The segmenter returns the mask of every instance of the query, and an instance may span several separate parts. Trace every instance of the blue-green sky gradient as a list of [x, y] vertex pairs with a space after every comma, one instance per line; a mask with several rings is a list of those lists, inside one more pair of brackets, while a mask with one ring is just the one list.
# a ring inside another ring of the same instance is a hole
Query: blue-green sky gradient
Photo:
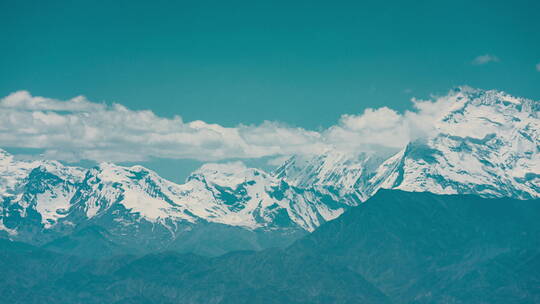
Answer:
[[[540, 61], [540, 1], [212, 1], [106, 1], [4, 1], [0, 2], [0, 95], [5, 96], [14, 91], [27, 89], [34, 95], [63, 99], [85, 94], [92, 101], [118, 102], [132, 109], [150, 109], [160, 116], [180, 115], [186, 121], [199, 120], [229, 126], [260, 123], [266, 119], [315, 130], [333, 125], [343, 113], [360, 113], [364, 108], [387, 106], [402, 111], [409, 108], [411, 97], [427, 98], [431, 94], [442, 94], [457, 85], [504, 90], [514, 95], [540, 100], [540, 72], [535, 68]], [[472, 60], [481, 55], [497, 56], [498, 60], [475, 66]]]

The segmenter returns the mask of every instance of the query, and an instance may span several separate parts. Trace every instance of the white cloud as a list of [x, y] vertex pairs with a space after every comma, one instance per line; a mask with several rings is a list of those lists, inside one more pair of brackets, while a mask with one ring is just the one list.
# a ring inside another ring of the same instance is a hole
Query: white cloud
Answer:
[[413, 100], [414, 109], [401, 114], [387, 107], [375, 109], [367, 108], [359, 115], [343, 114], [337, 124], [321, 131], [312, 131], [275, 122], [267, 122], [257, 125], [239, 125], [235, 127], [225, 127], [200, 121], [184, 122], [180, 116], [165, 118], [157, 116], [152, 111], [133, 111], [119, 104], [92, 103], [81, 96], [65, 101], [33, 96], [25, 91], [18, 91], [0, 100], [0, 147], [36, 148], [44, 150], [44, 158], [72, 161], [84, 159], [99, 161], [139, 161], [154, 157], [173, 159], [185, 158], [206, 161], [232, 159], [269, 157], [276, 160], [288, 155], [318, 153], [331, 148], [353, 153], [379, 149], [401, 149], [411, 140], [432, 133], [442, 113], [456, 102], [453, 94], [427, 101]]
[[3, 108], [11, 109], [30, 110], [68, 111], [75, 112], [83, 112], [103, 110], [106, 106], [103, 104], [99, 104], [90, 102], [83, 96], [78, 96], [66, 102], [56, 100], [37, 96], [31, 96], [29, 92], [25, 91], [17, 91], [2, 99], [1, 106]]
[[500, 61], [498, 57], [493, 55], [487, 54], [479, 56], [477, 56], [472, 62], [472, 64], [477, 65], [483, 65], [492, 62], [498, 62]]
[[84, 159], [103, 161], [139, 161], [150, 157], [173, 158], [187, 158], [203, 160], [214, 160], [230, 158], [256, 158], [266, 156], [290, 154], [309, 150], [316, 151], [320, 145], [319, 133], [269, 122], [256, 126], [241, 125], [235, 128], [228, 128], [215, 124], [209, 124], [202, 121], [185, 122], [178, 115], [170, 119], [159, 117], [150, 111], [133, 111], [119, 104], [110, 105], [94, 103], [80, 97], [65, 101], [33, 96], [27, 91], [18, 91], [0, 100], [0, 146], [45, 149], [45, 157], [73, 161]]
[[408, 129], [403, 115], [399, 114], [395, 111], [386, 107], [376, 109], [367, 108], [362, 114], [356, 115], [351, 115], [347, 114], [342, 116], [337, 125], [331, 127], [322, 133], [326, 142], [343, 150], [348, 150], [349, 152], [370, 150], [374, 147], [383, 146], [393, 148], [400, 148], [406, 145], [409, 140]]
[[539, 63], [537, 64], [536, 65], [536, 70], [540, 72], [540, 63]]

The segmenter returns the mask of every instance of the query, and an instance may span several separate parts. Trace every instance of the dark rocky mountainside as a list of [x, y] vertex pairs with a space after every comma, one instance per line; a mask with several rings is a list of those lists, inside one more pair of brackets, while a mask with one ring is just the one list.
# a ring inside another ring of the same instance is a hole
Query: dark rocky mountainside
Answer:
[[168, 252], [140, 256], [124, 255], [102, 259], [87, 259], [52, 252], [20, 243], [1, 241], [0, 260], [2, 301], [8, 303], [371, 303], [539, 303], [540, 296], [540, 200], [487, 199], [466, 195], [441, 195], [383, 190], [363, 204], [352, 209], [336, 220], [322, 225], [319, 229], [285, 249], [270, 249], [257, 252], [240, 251], [213, 258]]

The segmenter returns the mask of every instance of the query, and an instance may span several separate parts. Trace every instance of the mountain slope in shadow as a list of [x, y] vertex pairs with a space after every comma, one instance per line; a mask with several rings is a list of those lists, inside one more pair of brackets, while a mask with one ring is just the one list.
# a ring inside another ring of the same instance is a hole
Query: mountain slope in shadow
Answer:
[[[373, 198], [284, 249], [272, 249], [261, 251], [240, 251], [213, 258], [172, 252], [155, 253], [140, 257], [125, 256], [91, 261], [38, 249], [30, 249], [21, 244], [4, 244], [1, 251], [0, 267], [6, 275], [1, 277], [2, 293], [11, 303], [23, 300], [27, 303], [311, 303], [537, 303], [540, 299], [540, 253], [540, 200], [485, 199], [466, 195], [439, 195], [388, 190], [382, 190]], [[24, 278], [22, 284], [12, 278]]]
[[440, 195], [382, 190], [362, 206], [353, 209], [335, 221], [327, 223], [315, 232], [290, 247], [287, 252], [300, 256], [306, 252], [315, 252], [322, 261], [341, 265], [359, 273], [398, 303], [537, 303], [540, 299], [538, 260], [540, 256], [540, 200], [484, 199], [468, 195]]

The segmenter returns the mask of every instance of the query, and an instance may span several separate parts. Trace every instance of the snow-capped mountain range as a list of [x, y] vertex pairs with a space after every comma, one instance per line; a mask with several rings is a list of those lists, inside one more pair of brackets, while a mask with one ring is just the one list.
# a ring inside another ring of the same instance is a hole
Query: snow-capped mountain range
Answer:
[[450, 93], [445, 109], [441, 110], [430, 133], [413, 141], [400, 151], [392, 155], [370, 152], [351, 155], [333, 149], [316, 156], [293, 156], [271, 173], [255, 168], [248, 168], [240, 162], [220, 164], [206, 164], [191, 174], [183, 184], [176, 184], [141, 166], [125, 167], [107, 163], [88, 169], [67, 166], [55, 161], [22, 161], [0, 149], [0, 234], [8, 238], [42, 244], [88, 225], [97, 224], [104, 227], [116, 236], [150, 235], [159, 230], [164, 239], [179, 240], [186, 231], [193, 231], [199, 224], [208, 223], [237, 227], [251, 231], [312, 231], [325, 222], [336, 218], [349, 208], [369, 199], [379, 188], [398, 189], [409, 191], [426, 191], [441, 194], [476, 194], [486, 197], [510, 197], [525, 199], [540, 197], [540, 102], [511, 96], [501, 92], [462, 88]]
[[504, 196], [522, 199], [537, 198], [540, 194], [540, 102], [511, 96], [500, 91], [485, 91], [468, 88], [459, 88], [450, 94], [435, 119], [434, 128], [429, 135], [412, 141], [400, 151], [386, 159], [375, 153], [362, 153], [353, 157], [334, 151], [307, 159], [296, 156], [290, 159], [276, 170], [276, 175], [296, 186], [314, 186], [320, 188], [330, 187], [338, 189], [343, 193], [358, 191], [363, 200], [370, 197], [380, 188], [396, 189], [420, 192], [425, 191], [440, 194], [476, 194], [486, 197], [499, 197]]
[[162, 178], [154, 172], [141, 166], [126, 167], [103, 163], [91, 169], [85, 169], [65, 166], [55, 161], [17, 161], [14, 156], [2, 151], [0, 162], [1, 181], [0, 230], [8, 238], [38, 244], [42, 244], [90, 225], [104, 227], [116, 237], [122, 236], [157, 241], [166, 243], [175, 241], [199, 226], [210, 223], [236, 227], [251, 231], [266, 233], [280, 231], [286, 234], [293, 234], [299, 231], [312, 231], [324, 222], [336, 218], [351, 205], [360, 203], [360, 199], [351, 195], [344, 199], [335, 194], [319, 192], [315, 189], [299, 188], [258, 169], [245, 167], [242, 163], [206, 164], [191, 174], [184, 184], [177, 184]]

